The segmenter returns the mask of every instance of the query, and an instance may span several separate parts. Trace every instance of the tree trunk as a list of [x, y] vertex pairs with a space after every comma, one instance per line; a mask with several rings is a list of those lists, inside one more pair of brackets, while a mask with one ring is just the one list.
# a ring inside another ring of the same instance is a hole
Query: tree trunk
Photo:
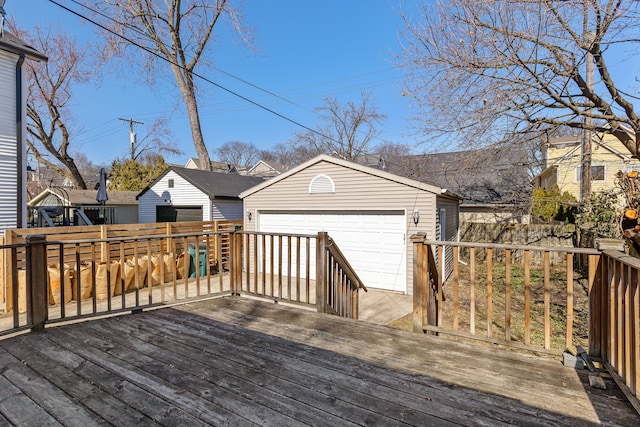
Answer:
[[205, 170], [211, 170], [211, 161], [202, 134], [194, 83], [193, 82], [193, 76], [190, 70], [184, 69], [183, 71], [179, 66], [172, 65], [172, 70], [174, 73], [179, 89], [182, 94], [186, 104], [193, 141], [200, 164], [200, 169]]

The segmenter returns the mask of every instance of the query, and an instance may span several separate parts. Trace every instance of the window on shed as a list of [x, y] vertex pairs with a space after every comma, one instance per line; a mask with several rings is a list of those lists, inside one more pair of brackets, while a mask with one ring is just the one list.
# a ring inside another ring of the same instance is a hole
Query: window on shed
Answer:
[[334, 183], [332, 179], [326, 175], [318, 175], [312, 179], [309, 188], [309, 194], [320, 194], [335, 193], [335, 187]]
[[168, 182], [168, 188], [174, 188], [174, 179], [169, 179]]

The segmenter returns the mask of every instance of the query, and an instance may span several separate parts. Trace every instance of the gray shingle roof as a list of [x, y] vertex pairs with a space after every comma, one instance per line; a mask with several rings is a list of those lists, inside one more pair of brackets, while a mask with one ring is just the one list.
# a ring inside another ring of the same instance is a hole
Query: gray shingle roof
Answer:
[[262, 177], [245, 176], [234, 173], [224, 173], [205, 171], [198, 169], [191, 169], [182, 167], [171, 166], [166, 171], [144, 190], [138, 194], [138, 198], [152, 187], [156, 183], [170, 171], [173, 171], [212, 198], [238, 198], [240, 193], [264, 181]]
[[498, 147], [484, 149], [454, 152], [425, 154], [406, 157], [400, 162], [386, 162], [386, 170], [443, 188], [462, 195], [464, 199], [463, 204], [479, 204], [516, 203], [528, 200], [531, 190], [531, 181], [528, 171], [528, 155], [526, 151], [515, 148]]
[[13, 35], [4, 30], [0, 39], [0, 50], [4, 50], [15, 54], [19, 54], [21, 53], [25, 54], [28, 58], [40, 61], [46, 61], [47, 57], [43, 54]]

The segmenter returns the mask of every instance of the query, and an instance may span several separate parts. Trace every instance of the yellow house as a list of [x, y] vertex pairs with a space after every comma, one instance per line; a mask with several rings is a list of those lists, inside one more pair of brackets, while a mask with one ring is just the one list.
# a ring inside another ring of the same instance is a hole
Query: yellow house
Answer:
[[[581, 161], [582, 157], [581, 145], [582, 139], [580, 135], [570, 137], [559, 137], [551, 139], [545, 148], [545, 168], [534, 180], [534, 187], [548, 188], [557, 184], [561, 192], [568, 192], [580, 200]], [[621, 171], [640, 170], [640, 161], [631, 157], [630, 153], [614, 136], [608, 134], [594, 136], [592, 142], [592, 152], [591, 165], [592, 179], [591, 188], [592, 192], [610, 191], [616, 189], [616, 172]]]

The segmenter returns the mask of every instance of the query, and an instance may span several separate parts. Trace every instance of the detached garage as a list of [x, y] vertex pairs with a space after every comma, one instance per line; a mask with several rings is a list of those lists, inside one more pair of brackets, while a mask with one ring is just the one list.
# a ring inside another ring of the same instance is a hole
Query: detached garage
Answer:
[[315, 234], [325, 230], [336, 242], [367, 287], [412, 293], [412, 247], [409, 236], [422, 231], [431, 239], [458, 240], [458, 209], [461, 198], [437, 187], [372, 168], [329, 156], [321, 155], [279, 176], [241, 193], [245, 211], [245, 229], [250, 231]]
[[264, 178], [244, 176], [232, 173], [221, 173], [171, 166], [137, 196], [138, 202], [138, 219], [140, 223], [194, 221], [227, 220], [239, 220], [243, 218], [243, 211], [242, 202], [239, 197], [239, 193], [262, 182]]

